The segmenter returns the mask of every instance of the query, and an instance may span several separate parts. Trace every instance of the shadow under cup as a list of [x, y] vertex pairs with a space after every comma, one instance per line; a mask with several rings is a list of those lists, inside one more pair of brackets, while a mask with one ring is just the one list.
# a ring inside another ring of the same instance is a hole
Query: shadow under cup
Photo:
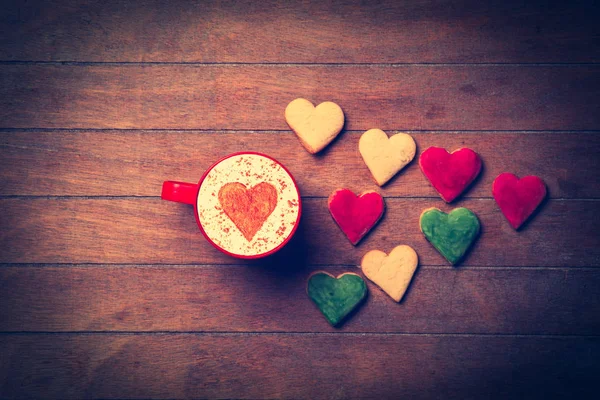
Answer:
[[208, 169], [197, 184], [171, 181], [164, 181], [161, 195], [161, 199], [193, 205], [198, 226], [205, 237], [213, 246], [224, 253], [237, 258], [250, 259], [265, 257], [279, 250], [289, 242], [298, 227], [301, 215], [301, 199], [297, 185], [291, 174], [281, 163], [266, 155], [253, 152], [242, 152], [229, 155], [219, 160]]

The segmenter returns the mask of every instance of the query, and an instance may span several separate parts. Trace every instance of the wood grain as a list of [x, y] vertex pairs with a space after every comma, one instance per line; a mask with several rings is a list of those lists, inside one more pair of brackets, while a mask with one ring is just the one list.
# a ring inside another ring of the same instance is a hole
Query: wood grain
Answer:
[[0, 128], [132, 128], [244, 130], [289, 130], [282, 116], [286, 105], [296, 97], [305, 97], [317, 103], [330, 99], [339, 104], [346, 114], [346, 129], [363, 130], [375, 127], [382, 129], [447, 130], [596, 130], [600, 124], [596, 94], [600, 91], [600, 65], [549, 66], [477, 65], [405, 65], [401, 66], [343, 65], [313, 66], [265, 65], [30, 65], [8, 64], [0, 67]]
[[[600, 243], [596, 216], [600, 210], [599, 149], [600, 4], [588, 1], [379, 0], [235, 1], [7, 0], [0, 7], [0, 398], [309, 398], [442, 398], [447, 399], [596, 398], [600, 361]], [[274, 156], [292, 170], [304, 196], [304, 216], [295, 238], [278, 255], [248, 263], [225, 256], [206, 243], [195, 223], [191, 207], [158, 199], [163, 179], [194, 181], [220, 156], [239, 150], [255, 150]], [[351, 246], [327, 212], [326, 195], [343, 185], [357, 191], [376, 188], [356, 149], [360, 133], [371, 128], [414, 133], [419, 152], [432, 145], [449, 148], [470, 147], [482, 154], [485, 171], [466, 196], [451, 206], [443, 205], [414, 162], [382, 191], [388, 208], [382, 221], [358, 247]], [[366, 251], [376, 248], [386, 251], [401, 243], [416, 248], [421, 264], [402, 304], [396, 304], [370, 282], [367, 302], [339, 331], [330, 327], [304, 293], [307, 275], [320, 268], [335, 274], [352, 270]], [[483, 234], [461, 266], [451, 268], [418, 231], [418, 214], [430, 207], [470, 207], [481, 219]], [[302, 149], [283, 119], [284, 106], [297, 97], [336, 102], [346, 111], [346, 131], [322, 154], [313, 158]], [[551, 198], [521, 232], [513, 232], [489, 194], [493, 178], [503, 171], [539, 175], [547, 182]]]
[[[0, 195], [159, 196], [163, 179], [197, 182], [203, 172], [222, 156], [235, 152], [252, 150], [267, 154], [279, 160], [290, 170], [298, 182], [303, 196], [327, 196], [336, 188], [347, 187], [357, 192], [375, 188], [374, 183], [358, 152], [358, 140], [362, 132], [346, 132], [322, 156], [314, 157], [304, 151], [296, 137], [291, 133], [136, 131], [0, 131]], [[595, 133], [575, 132], [564, 133], [456, 132], [411, 132], [421, 152], [432, 145], [452, 150], [462, 147], [471, 147], [479, 153], [485, 163], [482, 175], [464, 197], [491, 197], [491, 185], [496, 176], [505, 171], [510, 171], [520, 176], [535, 174], [545, 179], [551, 198], [600, 198], [600, 178], [596, 172], [600, 169], [600, 136]], [[437, 193], [422, 174], [416, 160], [380, 191], [385, 196], [420, 197], [438, 197]]]
[[365, 303], [354, 316], [337, 329], [330, 326], [306, 295], [307, 277], [319, 268], [335, 275], [350, 271], [361, 272], [351, 267], [302, 267], [292, 268], [284, 263], [269, 266], [173, 266], [15, 267], [0, 267], [0, 304], [0, 331], [8, 332], [145, 331], [262, 332], [350, 332], [437, 333], [595, 335], [600, 328], [597, 311], [600, 306], [600, 271], [587, 269], [527, 269], [513, 268], [469, 269], [436, 268], [421, 266], [403, 302], [399, 305], [368, 280], [369, 294]]
[[0, 341], [3, 368], [0, 395], [4, 398], [176, 398], [395, 398], [439, 398], [440, 394], [447, 399], [483, 398], [490, 399], [523, 398], [589, 398], [596, 385], [600, 343], [599, 338], [571, 337], [516, 337], [377, 335], [268, 335], [2, 335]]
[[584, 1], [560, 2], [510, 0], [501, 2], [431, 0], [414, 2], [399, 2], [392, 0], [372, 2], [319, 0], [296, 3], [281, 1], [208, 1], [179, 3], [155, 0], [132, 2], [79, 0], [27, 1], [12, 0], [3, 2], [0, 24], [0, 60], [67, 61], [192, 62], [297, 62], [305, 63], [496, 62], [598, 62], [599, 32], [595, 17], [598, 13], [597, 3]]
[[[152, 199], [9, 198], [0, 200], [0, 224], [3, 228], [0, 237], [0, 263], [111, 263], [229, 264], [241, 262], [219, 252], [204, 240], [196, 224], [191, 206]], [[600, 244], [594, 215], [599, 212], [600, 202], [580, 200], [549, 201], [526, 227], [518, 232], [512, 230], [492, 199], [461, 200], [457, 205], [469, 208], [480, 218], [483, 233], [461, 265], [490, 266], [600, 266]], [[418, 228], [419, 215], [424, 208], [439, 207], [447, 212], [453, 208], [435, 199], [386, 199], [386, 212], [381, 222], [357, 247], [353, 247], [329, 215], [325, 198], [304, 199], [302, 221], [293, 239], [285, 249], [269, 260], [255, 261], [257, 265], [274, 262], [284, 262], [296, 265], [357, 265], [364, 252], [374, 248], [388, 251], [399, 244], [406, 244], [416, 249], [422, 265], [448, 265], [425, 239]]]

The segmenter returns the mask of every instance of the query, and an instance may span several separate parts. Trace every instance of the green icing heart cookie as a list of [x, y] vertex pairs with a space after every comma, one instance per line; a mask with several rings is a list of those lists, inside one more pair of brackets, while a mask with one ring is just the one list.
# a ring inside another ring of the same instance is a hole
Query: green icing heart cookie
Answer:
[[309, 277], [308, 281], [307, 292], [309, 296], [332, 326], [339, 324], [352, 310], [360, 304], [367, 294], [367, 287], [365, 282], [360, 276], [353, 273], [345, 273], [338, 276], [337, 278], [325, 272], [316, 272]]
[[458, 263], [478, 236], [480, 229], [480, 224], [478, 218], [473, 212], [466, 208], [457, 208], [447, 214], [436, 208], [430, 208], [422, 212], [420, 219], [420, 228], [423, 233], [429, 242], [453, 265]]

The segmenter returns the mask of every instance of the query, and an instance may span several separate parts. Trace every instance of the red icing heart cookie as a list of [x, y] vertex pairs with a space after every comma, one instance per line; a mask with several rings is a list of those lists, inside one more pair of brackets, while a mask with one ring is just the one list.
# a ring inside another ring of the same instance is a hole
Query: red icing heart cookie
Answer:
[[477, 153], [468, 148], [462, 148], [449, 153], [446, 149], [437, 147], [430, 147], [422, 153], [419, 159], [419, 163], [421, 170], [441, 196], [443, 200], [449, 203], [459, 196], [473, 181], [477, 177], [481, 170], [481, 160]]
[[276, 207], [278, 197], [276, 189], [270, 183], [262, 182], [248, 190], [245, 185], [237, 182], [228, 183], [221, 187], [218, 194], [218, 198], [223, 210], [241, 232], [248, 241], [252, 239]]
[[348, 189], [339, 189], [332, 193], [328, 200], [328, 208], [333, 218], [340, 228], [346, 235], [352, 244], [355, 245], [368, 233], [379, 220], [383, 214], [384, 210], [384, 201], [382, 197], [379, 193], [372, 191], [365, 192], [358, 196]]
[[503, 214], [514, 229], [518, 229], [531, 215], [544, 199], [547, 193], [545, 184], [542, 179], [536, 176], [527, 176], [520, 179], [512, 173], [501, 173], [494, 181], [492, 187], [492, 193]]

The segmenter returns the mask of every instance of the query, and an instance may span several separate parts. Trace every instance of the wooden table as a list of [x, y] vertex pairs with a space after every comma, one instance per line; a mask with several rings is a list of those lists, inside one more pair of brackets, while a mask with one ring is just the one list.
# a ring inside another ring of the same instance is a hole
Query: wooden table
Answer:
[[[30, 1], [10, 0], [0, 5], [0, 398], [427, 398], [486, 399], [593, 397], [600, 365], [600, 243], [598, 231], [600, 188], [600, 49], [599, 6], [593, 2], [441, 0], [339, 2], [233, 1], [176, 1], [76, 0]], [[242, 150], [260, 151], [282, 161], [298, 180], [305, 208], [299, 232], [283, 251], [264, 261], [246, 262], [227, 257], [211, 247], [199, 233], [190, 206], [160, 201], [162, 180], [195, 181], [219, 157]], [[413, 134], [420, 152], [430, 146], [474, 148], [484, 160], [483, 174], [465, 196], [450, 206], [443, 203], [414, 163], [381, 190], [374, 185], [357, 149], [360, 133], [374, 127]], [[331, 328], [305, 294], [306, 277], [317, 269], [336, 274], [354, 270], [367, 249], [389, 250], [398, 244], [409, 244], [418, 252], [421, 264], [402, 304], [396, 304], [370, 282], [367, 303], [339, 329]], [[418, 216], [425, 207], [439, 207], [446, 211], [460, 205], [470, 208], [480, 217], [483, 234], [461, 266], [450, 267], [419, 233]], [[297, 97], [340, 103], [346, 114], [346, 130], [322, 155], [309, 155], [282, 118], [286, 104]], [[386, 197], [387, 215], [360, 245], [352, 247], [327, 213], [326, 197], [339, 186], [359, 191], [376, 189]], [[492, 180], [503, 171], [543, 177], [550, 197], [536, 217], [519, 233], [510, 228], [491, 196]]]

